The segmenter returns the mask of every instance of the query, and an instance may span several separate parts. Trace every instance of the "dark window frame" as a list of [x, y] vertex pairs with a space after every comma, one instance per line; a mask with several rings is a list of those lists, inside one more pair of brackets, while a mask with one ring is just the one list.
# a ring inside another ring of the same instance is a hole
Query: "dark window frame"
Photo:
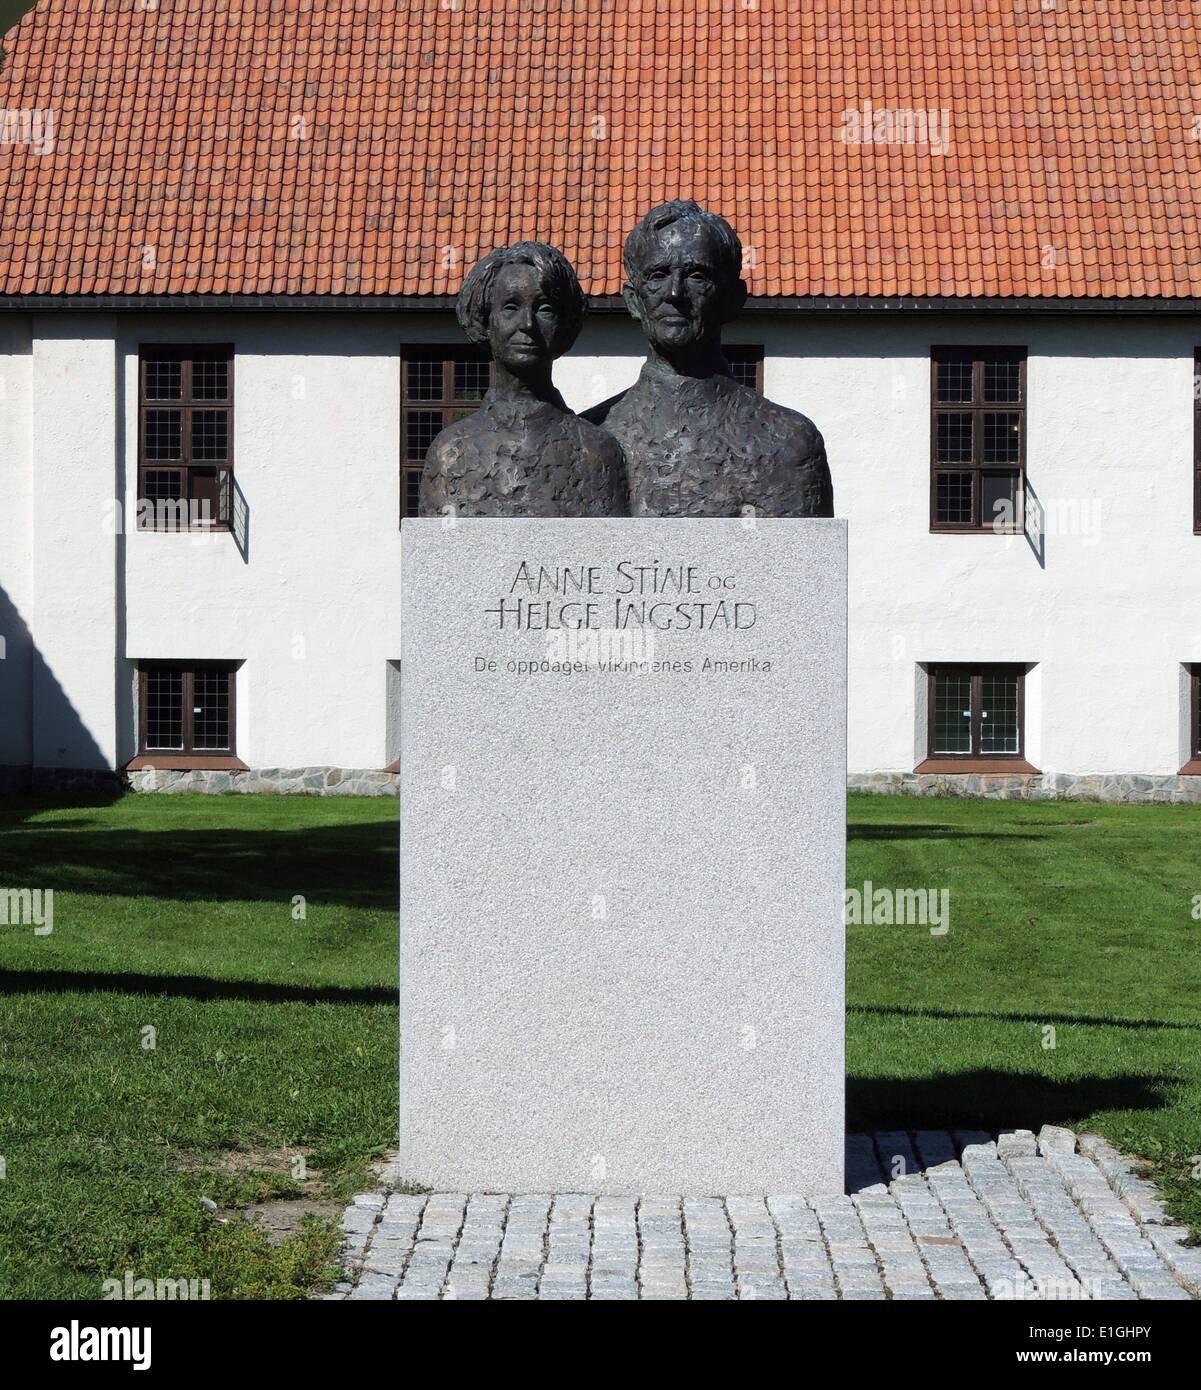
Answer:
[[[931, 663], [927, 669], [927, 760], [973, 763], [998, 761], [1024, 763], [1026, 741], [1025, 718], [1025, 682], [1027, 667], [1020, 663], [1007, 662], [976, 664], [960, 662], [956, 663]], [[1017, 752], [980, 752], [982, 717], [982, 682], [987, 675], [1017, 676]], [[959, 753], [936, 751], [936, 680], [941, 675], [965, 675], [971, 676], [970, 700], [971, 716], [970, 729], [971, 751]]]
[[[198, 761], [207, 758], [226, 760], [236, 757], [237, 732], [236, 679], [241, 662], [220, 660], [188, 660], [167, 659], [138, 662], [138, 726], [137, 755], [139, 759], [166, 761], [182, 758]], [[228, 719], [229, 733], [228, 748], [195, 748], [194, 713], [194, 685], [196, 673], [224, 672], [228, 679]], [[182, 675], [181, 694], [181, 744], [179, 748], [152, 747], [147, 744], [147, 721], [149, 706], [148, 675], [160, 671], [176, 671]]]
[[1190, 668], [1190, 685], [1191, 689], [1190, 718], [1191, 731], [1189, 763], [1201, 763], [1201, 663], [1193, 663]]
[[[410, 460], [407, 456], [408, 419], [412, 413], [442, 413], [444, 428], [463, 415], [473, 413], [483, 402], [454, 398], [454, 363], [461, 361], [488, 361], [488, 388], [495, 381], [495, 367], [486, 349], [470, 345], [438, 343], [405, 343], [400, 348], [400, 443], [399, 514], [401, 519], [418, 515], [416, 505], [410, 505], [410, 498], [415, 495], [410, 486], [410, 476], [419, 480], [424, 461]], [[442, 393], [438, 400], [410, 397], [408, 385], [409, 366], [412, 362], [437, 356], [442, 362]]]
[[[232, 531], [234, 499], [235, 356], [233, 343], [139, 343], [137, 386], [138, 414], [137, 456], [137, 526], [138, 530], [168, 533], [185, 529], [191, 531]], [[158, 524], [154, 517], [145, 515], [140, 505], [147, 498], [146, 475], [150, 472], [179, 472], [183, 479], [183, 500], [189, 504], [187, 528], [172, 524]], [[151, 461], [146, 459], [146, 416], [148, 411], [177, 409], [181, 412], [179, 462]], [[192, 459], [191, 413], [195, 410], [223, 410], [226, 414], [226, 458], [220, 461], [203, 460], [198, 463]], [[197, 474], [212, 469], [216, 474], [214, 492], [218, 500], [222, 494], [221, 475], [225, 475], [226, 516], [217, 511], [210, 523], [194, 523], [190, 514]], [[181, 395], [177, 401], [147, 398], [146, 387], [147, 364], [151, 361], [178, 360], [181, 364]], [[192, 393], [193, 365], [196, 360], [225, 360], [227, 375], [227, 395], [221, 400], [196, 399]]]
[[[1027, 468], [1027, 347], [1016, 345], [935, 344], [930, 350], [930, 532], [940, 534], [1019, 534], [1023, 528], [1021, 513], [1025, 503]], [[983, 476], [988, 473], [1016, 474], [1018, 481], [1019, 514], [1012, 527], [1001, 527], [982, 516]], [[1019, 456], [1017, 466], [984, 462], [984, 415], [993, 413], [1019, 414]], [[968, 463], [940, 463], [938, 456], [938, 423], [940, 414], [972, 414], [972, 461]], [[938, 479], [942, 474], [970, 473], [972, 489], [972, 519], [971, 523], [943, 521], [938, 519]], [[938, 366], [947, 357], [972, 358], [972, 399], [970, 403], [940, 401], [938, 391]], [[1016, 403], [985, 402], [983, 386], [985, 362], [1017, 359], [1019, 371], [1019, 398]]]
[[733, 370], [735, 363], [730, 354], [736, 354], [741, 363], [754, 365], [754, 389], [761, 395], [764, 389], [764, 363], [765, 353], [763, 344], [748, 344], [735, 343], [722, 345], [722, 351]]

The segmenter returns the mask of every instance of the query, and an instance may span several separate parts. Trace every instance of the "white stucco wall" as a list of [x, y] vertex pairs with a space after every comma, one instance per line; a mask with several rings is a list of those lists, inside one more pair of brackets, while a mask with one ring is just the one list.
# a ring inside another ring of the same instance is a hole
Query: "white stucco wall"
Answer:
[[[1016, 315], [968, 320], [961, 316], [815, 316], [747, 317], [726, 333], [727, 341], [765, 345], [765, 394], [807, 412], [824, 432], [833, 475], [837, 513], [850, 519], [850, 692], [848, 761], [851, 772], [911, 770], [924, 752], [924, 717], [918, 719], [915, 666], [934, 661], [1029, 662], [1026, 756], [1045, 771], [1172, 773], [1183, 763], [1181, 663], [1201, 660], [1201, 537], [1193, 536], [1193, 352], [1201, 334], [1196, 318]], [[930, 348], [951, 343], [1021, 345], [1028, 349], [1027, 475], [1048, 516], [1044, 569], [1025, 537], [929, 534]], [[590, 345], [613, 354], [604, 363], [602, 396], [626, 384], [635, 368], [616, 354], [627, 334], [618, 322], [601, 324]], [[578, 406], [592, 365], [582, 362], [561, 373], [568, 400]]]
[[0, 525], [3, 529], [0, 541], [0, 767], [29, 765], [32, 756], [31, 707], [32, 648], [28, 625], [32, 617], [33, 551], [31, 444], [32, 391], [30, 323], [27, 317], [0, 318]]
[[125, 409], [126, 515], [136, 506], [136, 393], [139, 343], [231, 340], [235, 346], [235, 474], [250, 515], [246, 561], [228, 534], [201, 536], [130, 530], [126, 540], [129, 603], [126, 652], [131, 661], [158, 658], [239, 659], [237, 754], [253, 767], [341, 766], [376, 769], [385, 765], [387, 661], [399, 655], [399, 333], [396, 323], [379, 317], [306, 316], [177, 319], [161, 316], [124, 319], [119, 328]]
[[117, 736], [119, 626], [117, 544], [105, 522], [114, 487], [117, 421], [114, 322], [103, 316], [35, 316], [32, 327], [32, 398], [31, 449], [33, 564], [32, 604], [33, 676], [33, 764], [43, 768], [100, 769], [113, 766], [118, 756]]
[[[1182, 763], [1182, 662], [1201, 661], [1201, 538], [1192, 535], [1192, 359], [1201, 328], [1195, 317], [752, 315], [732, 326], [726, 341], [764, 344], [766, 394], [810, 414], [827, 438], [838, 514], [851, 518], [850, 770], [910, 771], [924, 752], [919, 665], [933, 661], [1028, 662], [1026, 755], [1045, 771], [1173, 773]], [[113, 693], [113, 658], [240, 658], [238, 753], [251, 766], [381, 767], [388, 759], [388, 661], [399, 654], [399, 353], [402, 342], [462, 341], [451, 316], [292, 314], [46, 317], [33, 322], [32, 367], [36, 639], [106, 758], [133, 754], [132, 707]], [[77, 526], [120, 484], [131, 516], [136, 482], [136, 362], [139, 342], [233, 341], [236, 345], [235, 475], [250, 510], [248, 561], [229, 538], [142, 533], [80, 545]], [[1023, 344], [1028, 350], [1028, 471], [1049, 520], [1044, 569], [1025, 538], [929, 534], [929, 352], [933, 343]], [[639, 370], [640, 336], [624, 316], [596, 314], [556, 376], [569, 404], [580, 409], [630, 384]], [[48, 729], [39, 736], [39, 759], [72, 747], [66, 732]], [[0, 430], [20, 431], [5, 405]]]

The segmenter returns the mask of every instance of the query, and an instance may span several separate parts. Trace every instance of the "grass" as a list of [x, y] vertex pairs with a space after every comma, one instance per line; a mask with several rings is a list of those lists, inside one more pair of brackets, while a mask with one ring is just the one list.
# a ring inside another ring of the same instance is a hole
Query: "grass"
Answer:
[[[0, 1150], [8, 1174], [0, 1186], [0, 1296], [96, 1298], [104, 1278], [209, 1278], [212, 1297], [298, 1297], [328, 1278], [337, 1240], [330, 1222], [310, 1219], [278, 1243], [235, 1212], [261, 1200], [321, 1197], [334, 1203], [369, 1183], [365, 1162], [394, 1144], [396, 1113], [395, 801], [132, 795], [118, 800], [0, 798], [0, 887], [54, 887], [54, 933], [0, 926]], [[937, 938], [920, 926], [851, 926], [848, 936], [848, 1107], [853, 1128], [986, 1127], [1056, 1123], [1091, 1128], [1150, 1161], [1175, 1213], [1201, 1231], [1201, 1184], [1190, 1176], [1201, 1142], [1201, 922], [1192, 920], [1192, 895], [1201, 893], [1201, 808], [996, 803], [851, 797], [848, 883], [950, 889], [950, 932]], [[201, 1197], [217, 1201], [228, 1221], [203, 1209]]]
[[97, 1298], [104, 1278], [208, 1277], [212, 1297], [297, 1297], [326, 1278], [337, 1241], [329, 1222], [311, 1221], [280, 1245], [238, 1218], [222, 1222], [200, 1207], [205, 1197], [227, 1210], [265, 1199], [346, 1196], [371, 1184], [364, 1162], [396, 1143], [396, 801], [276, 798], [126, 797], [113, 803], [71, 804], [46, 798], [0, 798], [0, 886], [54, 887], [54, 931], [41, 938], [24, 928], [0, 927], [0, 1148], [8, 1174], [0, 1186], [0, 1296]]
[[950, 889], [950, 930], [936, 938], [924, 927], [853, 926], [848, 929], [848, 1119], [855, 1128], [989, 1128], [1057, 1123], [1104, 1133], [1118, 1147], [1149, 1161], [1174, 1213], [1201, 1232], [1201, 1183], [1192, 1174], [1201, 1150], [1201, 922], [1193, 918], [1194, 897], [1201, 893], [1201, 808], [857, 797], [849, 799], [848, 884]]

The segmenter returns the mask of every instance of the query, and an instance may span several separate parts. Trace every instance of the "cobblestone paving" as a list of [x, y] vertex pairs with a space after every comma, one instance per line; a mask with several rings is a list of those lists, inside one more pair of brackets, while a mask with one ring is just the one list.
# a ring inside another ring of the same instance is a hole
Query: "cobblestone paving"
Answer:
[[343, 1217], [345, 1279], [324, 1299], [767, 1300], [1201, 1299], [1201, 1249], [1185, 1246], [1186, 1231], [1168, 1221], [1153, 1186], [1100, 1138], [1048, 1126], [1041, 1131], [885, 1133], [848, 1136], [846, 1195], [808, 1201], [792, 1195], [715, 1197], [459, 1194], [410, 1195], [388, 1190], [357, 1196]]

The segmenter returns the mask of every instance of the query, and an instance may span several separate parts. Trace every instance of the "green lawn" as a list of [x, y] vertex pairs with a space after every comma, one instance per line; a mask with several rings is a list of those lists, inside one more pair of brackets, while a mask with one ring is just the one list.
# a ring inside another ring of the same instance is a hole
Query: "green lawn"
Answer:
[[[295, 1297], [320, 1280], [337, 1243], [329, 1224], [313, 1224], [279, 1248], [237, 1219], [222, 1223], [200, 1208], [204, 1196], [226, 1208], [264, 1197], [345, 1196], [370, 1183], [363, 1161], [396, 1143], [396, 801], [132, 795], [110, 804], [0, 797], [0, 887], [54, 887], [54, 931], [40, 938], [25, 928], [0, 928], [0, 1147], [8, 1172], [0, 1187], [0, 1295], [98, 1297], [103, 1277], [208, 1277], [213, 1297]], [[307, 1181], [292, 1176], [297, 1155], [306, 1163]], [[305, 898], [303, 920], [294, 919], [296, 895]]]
[[1150, 1160], [1175, 1213], [1201, 1232], [1201, 1182], [1192, 1176], [1201, 1148], [1201, 921], [1193, 920], [1193, 897], [1201, 894], [1201, 806], [1109, 806], [1062, 802], [1032, 804], [852, 796], [849, 807], [848, 884], [950, 889], [950, 930], [939, 938], [920, 926], [853, 926], [848, 929], [848, 1106], [852, 1127], [1037, 1127], [1047, 1122], [1100, 1131], [1119, 1147]]
[[[344, 1197], [367, 1181], [365, 1161], [394, 1144], [396, 1101], [395, 935], [396, 805], [393, 800], [129, 796], [114, 802], [0, 797], [0, 887], [54, 888], [54, 933], [40, 938], [24, 927], [0, 926], [0, 1157], [0, 1295], [97, 1297], [104, 1277], [208, 1277], [213, 1297], [296, 1297], [325, 1277], [337, 1240], [328, 1222], [310, 1221], [280, 1245], [235, 1217], [222, 1221], [200, 1206], [206, 1196], [228, 1212], [263, 1198]], [[849, 931], [849, 1111], [854, 1128], [1067, 1124], [1101, 1130], [1120, 1146], [1150, 1159], [1175, 1211], [1201, 1230], [1201, 1184], [1189, 1176], [1201, 1143], [1201, 925], [1190, 912], [1201, 885], [1201, 808], [992, 803], [852, 797], [848, 883], [950, 889], [950, 932], [936, 938], [921, 926], [852, 926]]]

